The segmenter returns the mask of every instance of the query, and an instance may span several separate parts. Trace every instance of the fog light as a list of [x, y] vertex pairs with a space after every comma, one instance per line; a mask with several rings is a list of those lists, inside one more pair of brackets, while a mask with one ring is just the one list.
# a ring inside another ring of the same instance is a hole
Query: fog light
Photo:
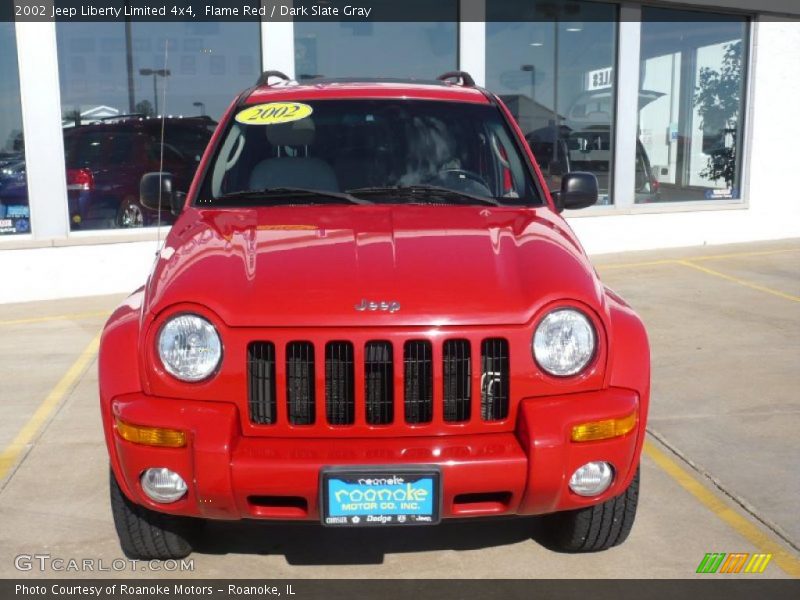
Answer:
[[144, 491], [150, 498], [156, 502], [163, 503], [171, 503], [177, 501], [185, 495], [187, 490], [187, 485], [180, 475], [166, 468], [150, 468], [145, 471], [141, 477], [141, 484]]
[[595, 496], [600, 494], [607, 490], [612, 483], [614, 474], [613, 469], [609, 463], [602, 461], [596, 461], [587, 463], [576, 470], [570, 479], [569, 484], [570, 489], [575, 493], [581, 496]]

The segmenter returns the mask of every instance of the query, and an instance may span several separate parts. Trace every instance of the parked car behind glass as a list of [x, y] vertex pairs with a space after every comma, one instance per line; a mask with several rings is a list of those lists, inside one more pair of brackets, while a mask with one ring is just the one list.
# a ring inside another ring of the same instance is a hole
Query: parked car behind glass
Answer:
[[[73, 228], [140, 227], [157, 224], [159, 211], [145, 209], [139, 202], [139, 182], [144, 172], [161, 170], [161, 120], [156, 118], [128, 118], [115, 121], [78, 127], [65, 131], [65, 151], [70, 219]], [[163, 170], [173, 173], [176, 190], [187, 190], [199, 161], [216, 123], [208, 118], [171, 118], [165, 120], [163, 159]], [[171, 223], [174, 219], [167, 209], [161, 211], [161, 223]]]
[[[609, 190], [610, 180], [610, 131], [601, 129], [574, 131], [562, 125], [560, 135], [556, 138], [553, 127], [546, 127], [529, 133], [525, 138], [536, 158], [551, 189], [559, 189], [561, 174], [573, 171], [589, 171], [596, 175], [600, 189]], [[651, 166], [650, 160], [642, 143], [636, 139], [635, 203], [656, 202], [660, 200], [659, 183]], [[603, 195], [597, 204], [610, 204], [609, 195]]]
[[[144, 173], [159, 170], [161, 163], [161, 119], [130, 116], [64, 129], [64, 139], [69, 215], [72, 229], [91, 229], [156, 225], [159, 212], [144, 208], [139, 202], [139, 182]], [[172, 173], [176, 190], [187, 190], [206, 145], [217, 123], [206, 116], [186, 118], [169, 118], [164, 121], [163, 169]], [[25, 175], [25, 163], [21, 158], [0, 169], [0, 215], [6, 212], [12, 207], [28, 207], [28, 193]], [[166, 207], [161, 213], [161, 223], [170, 224], [174, 219]]]

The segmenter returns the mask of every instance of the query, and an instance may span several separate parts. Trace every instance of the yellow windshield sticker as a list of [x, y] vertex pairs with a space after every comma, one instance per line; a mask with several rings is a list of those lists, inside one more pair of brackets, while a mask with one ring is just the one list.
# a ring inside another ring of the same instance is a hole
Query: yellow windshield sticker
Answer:
[[273, 103], [261, 104], [250, 107], [243, 110], [238, 113], [235, 118], [237, 122], [248, 125], [270, 125], [286, 123], [299, 120], [306, 118], [312, 114], [313, 108], [306, 104], [291, 102], [275, 102]]

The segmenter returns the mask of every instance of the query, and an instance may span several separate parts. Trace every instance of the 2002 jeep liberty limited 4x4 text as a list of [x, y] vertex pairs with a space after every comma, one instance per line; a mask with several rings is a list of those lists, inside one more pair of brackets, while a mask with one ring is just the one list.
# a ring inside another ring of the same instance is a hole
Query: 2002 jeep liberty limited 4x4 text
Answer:
[[179, 558], [191, 553], [192, 530], [206, 519], [316, 520], [329, 527], [396, 527], [434, 525], [442, 519], [541, 514], [548, 545], [564, 551], [599, 551], [626, 540], [636, 513], [639, 465], [649, 399], [649, 348], [642, 322], [625, 302], [601, 282], [560, 211], [594, 204], [598, 185], [590, 173], [567, 173], [558, 192], [549, 193], [523, 135], [503, 103], [459, 71], [430, 82], [390, 80], [312, 80], [302, 85], [270, 71], [232, 103], [211, 140], [188, 193], [173, 191], [170, 173], [148, 173], [141, 181], [141, 204], [156, 209], [161, 201], [178, 214], [147, 282], [114, 312], [103, 333], [100, 354], [100, 401], [110, 461], [113, 515], [124, 553], [142, 559]]

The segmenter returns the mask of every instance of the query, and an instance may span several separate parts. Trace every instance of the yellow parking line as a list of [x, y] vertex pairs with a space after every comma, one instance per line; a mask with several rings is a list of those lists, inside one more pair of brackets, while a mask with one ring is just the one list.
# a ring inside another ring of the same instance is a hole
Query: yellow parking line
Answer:
[[772, 554], [775, 562], [784, 572], [791, 576], [800, 578], [800, 559], [785, 549], [760, 529], [719, 498], [675, 461], [650, 442], [646, 441], [644, 447], [644, 453], [679, 484], [719, 518], [763, 553]]
[[11, 320], [0, 321], [0, 326], [11, 325], [29, 324], [60, 320], [77, 320], [110, 315], [110, 311], [97, 311], [93, 312], [89, 312], [55, 315], [41, 317], [17, 319]]
[[679, 264], [683, 261], [704, 261], [765, 256], [783, 254], [787, 253], [800, 252], [800, 248], [778, 250], [732, 253], [690, 257], [683, 259], [665, 259], [628, 263], [620, 263], [616, 264], [612, 263], [604, 265], [602, 264], [597, 265], [597, 269], [604, 270], [625, 269], [643, 267]]
[[730, 281], [749, 288], [763, 292], [785, 299], [796, 302], [800, 302], [800, 296], [796, 296], [750, 282], [746, 280], [723, 273], [700, 265], [695, 264], [688, 260], [679, 260], [678, 264]]
[[604, 265], [602, 264], [596, 265], [596, 268], [603, 271], [619, 269], [626, 269], [644, 267], [668, 265], [675, 264], [675, 259], [662, 259], [660, 260], [647, 261], [630, 263], [610, 264]]
[[789, 249], [760, 251], [733, 253], [692, 257], [685, 259], [693, 261], [718, 260], [734, 258], [743, 258], [765, 256], [775, 255], [789, 253], [800, 252], [800, 248], [791, 248]]
[[99, 345], [100, 334], [99, 332], [88, 345], [62, 378], [49, 393], [11, 443], [0, 454], [0, 481], [2, 481], [11, 470], [24, 450], [34, 439], [48, 419], [64, 398], [77, 382], [97, 353]]

